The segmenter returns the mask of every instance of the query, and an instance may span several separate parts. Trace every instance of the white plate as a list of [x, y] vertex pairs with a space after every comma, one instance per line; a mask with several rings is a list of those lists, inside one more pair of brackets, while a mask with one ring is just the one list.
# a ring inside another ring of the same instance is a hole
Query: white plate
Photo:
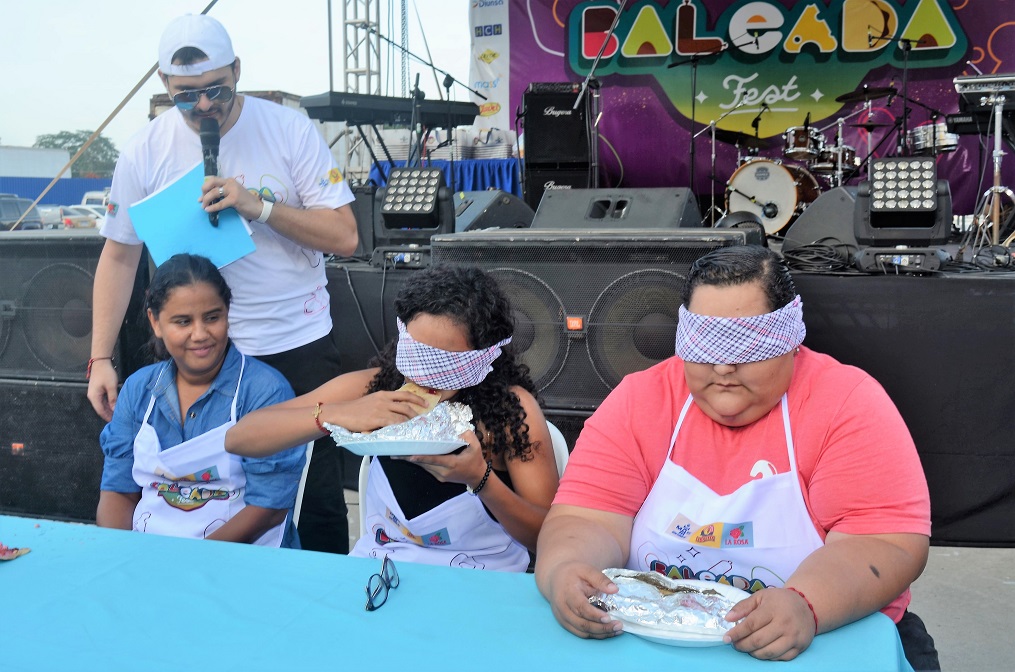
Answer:
[[[623, 622], [624, 631], [657, 643], [673, 646], [694, 647], [701, 647], [720, 646], [724, 644], [722, 638], [725, 633], [707, 633], [682, 631], [674, 628], [664, 628], [646, 625], [624, 619], [614, 614], [610, 617]], [[751, 595], [747, 592], [735, 587], [711, 581], [693, 580], [681, 580], [667, 579], [669, 584], [675, 586], [685, 586], [701, 591], [712, 589], [716, 591], [735, 604]]]
[[465, 441], [458, 439], [450, 441], [432, 440], [362, 440], [339, 443], [351, 452], [360, 456], [397, 456], [420, 455], [440, 455], [449, 453], [456, 449], [466, 445]]

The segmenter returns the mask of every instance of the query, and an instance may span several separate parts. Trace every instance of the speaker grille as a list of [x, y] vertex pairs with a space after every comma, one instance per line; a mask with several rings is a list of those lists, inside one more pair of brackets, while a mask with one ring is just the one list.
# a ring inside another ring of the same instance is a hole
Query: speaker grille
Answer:
[[[0, 378], [83, 382], [90, 350], [94, 272], [105, 240], [94, 228], [80, 230], [16, 232], [0, 233], [0, 267], [3, 279], [0, 283]], [[143, 358], [140, 351], [147, 337], [147, 326], [138, 322], [142, 294], [147, 283], [147, 258], [142, 256], [119, 342], [114, 353], [121, 378], [136, 370]]]
[[618, 231], [602, 230], [582, 232], [547, 229], [535, 232], [479, 231], [433, 237], [431, 245], [433, 263], [475, 265], [493, 274], [511, 301], [517, 330], [514, 342], [521, 359], [529, 368], [546, 408], [594, 410], [625, 375], [649, 367], [672, 355], [679, 300], [688, 268], [698, 257], [717, 248], [746, 242], [746, 232], [735, 230]]

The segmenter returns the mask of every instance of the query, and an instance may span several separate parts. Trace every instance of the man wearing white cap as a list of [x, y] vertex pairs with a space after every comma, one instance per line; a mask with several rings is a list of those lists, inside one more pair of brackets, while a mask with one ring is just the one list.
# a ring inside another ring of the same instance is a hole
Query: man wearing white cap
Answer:
[[[88, 397], [97, 413], [108, 421], [116, 402], [118, 377], [110, 359], [129, 300], [142, 249], [127, 208], [191, 171], [202, 158], [201, 120], [217, 120], [221, 137], [217, 176], [204, 179], [202, 192], [194, 195], [210, 214], [231, 207], [250, 222], [256, 251], [221, 269], [231, 288], [230, 336], [240, 351], [266, 361], [283, 373], [298, 394], [311, 390], [342, 372], [334, 340], [323, 254], [351, 255], [357, 246], [357, 227], [350, 205], [354, 198], [322, 137], [305, 115], [270, 102], [236, 93], [241, 66], [224, 26], [207, 15], [185, 15], [169, 23], [159, 43], [159, 75], [176, 107], [155, 118], [128, 142], [116, 164], [107, 215], [101, 233], [107, 239], [99, 260], [94, 283], [92, 343]], [[334, 552], [348, 551], [346, 508], [341, 492], [342, 462], [338, 447], [323, 440], [314, 452], [303, 501], [299, 531], [303, 548]]]

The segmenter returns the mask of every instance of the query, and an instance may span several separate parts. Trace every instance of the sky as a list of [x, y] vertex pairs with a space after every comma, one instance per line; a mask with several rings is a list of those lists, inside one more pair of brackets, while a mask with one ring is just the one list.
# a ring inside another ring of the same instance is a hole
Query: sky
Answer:
[[[211, 0], [30, 0], [3, 3], [4, 38], [0, 42], [3, 94], [0, 109], [0, 145], [31, 146], [39, 135], [98, 128], [157, 61], [157, 49], [162, 30], [177, 15], [201, 12]], [[282, 90], [302, 97], [329, 91], [328, 0], [219, 0], [209, 13], [219, 19], [231, 35], [234, 51], [241, 61], [240, 90]], [[433, 64], [462, 82], [469, 82], [469, 0], [409, 0], [409, 50], [427, 61], [427, 49], [421, 36], [425, 34]], [[150, 97], [165, 90], [155, 73], [102, 132], [119, 148], [147, 122]], [[346, 0], [331, 0], [335, 91], [345, 91], [342, 13]], [[410, 59], [410, 86], [420, 71], [420, 85], [428, 99], [437, 98], [438, 88], [431, 70]], [[401, 31], [396, 17], [394, 32], [388, 32], [387, 10], [390, 0], [374, 0], [381, 9], [381, 34], [397, 43]], [[396, 51], [394, 78], [384, 95], [401, 95], [401, 54]], [[468, 100], [468, 92], [456, 84], [451, 91], [454, 100]], [[382, 60], [392, 48], [381, 39]], [[382, 83], [390, 80], [382, 68]]]

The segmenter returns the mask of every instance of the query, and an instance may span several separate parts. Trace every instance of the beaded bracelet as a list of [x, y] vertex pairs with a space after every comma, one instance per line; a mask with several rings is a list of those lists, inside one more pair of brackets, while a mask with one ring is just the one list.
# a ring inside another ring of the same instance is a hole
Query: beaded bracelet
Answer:
[[467, 491], [474, 496], [478, 496], [478, 494], [486, 484], [492, 471], [492, 460], [486, 460], [487, 466], [484, 476], [474, 489], [467, 486]]
[[331, 433], [324, 427], [320, 418], [323, 408], [323, 402], [317, 402], [316, 406], [313, 412], [314, 421], [320, 431], [325, 434]]
[[800, 596], [804, 600], [812, 615], [814, 621], [815, 629], [815, 636], [818, 632], [818, 618], [815, 611], [814, 607], [808, 599], [802, 592], [795, 588], [791, 587], [786, 588]]

